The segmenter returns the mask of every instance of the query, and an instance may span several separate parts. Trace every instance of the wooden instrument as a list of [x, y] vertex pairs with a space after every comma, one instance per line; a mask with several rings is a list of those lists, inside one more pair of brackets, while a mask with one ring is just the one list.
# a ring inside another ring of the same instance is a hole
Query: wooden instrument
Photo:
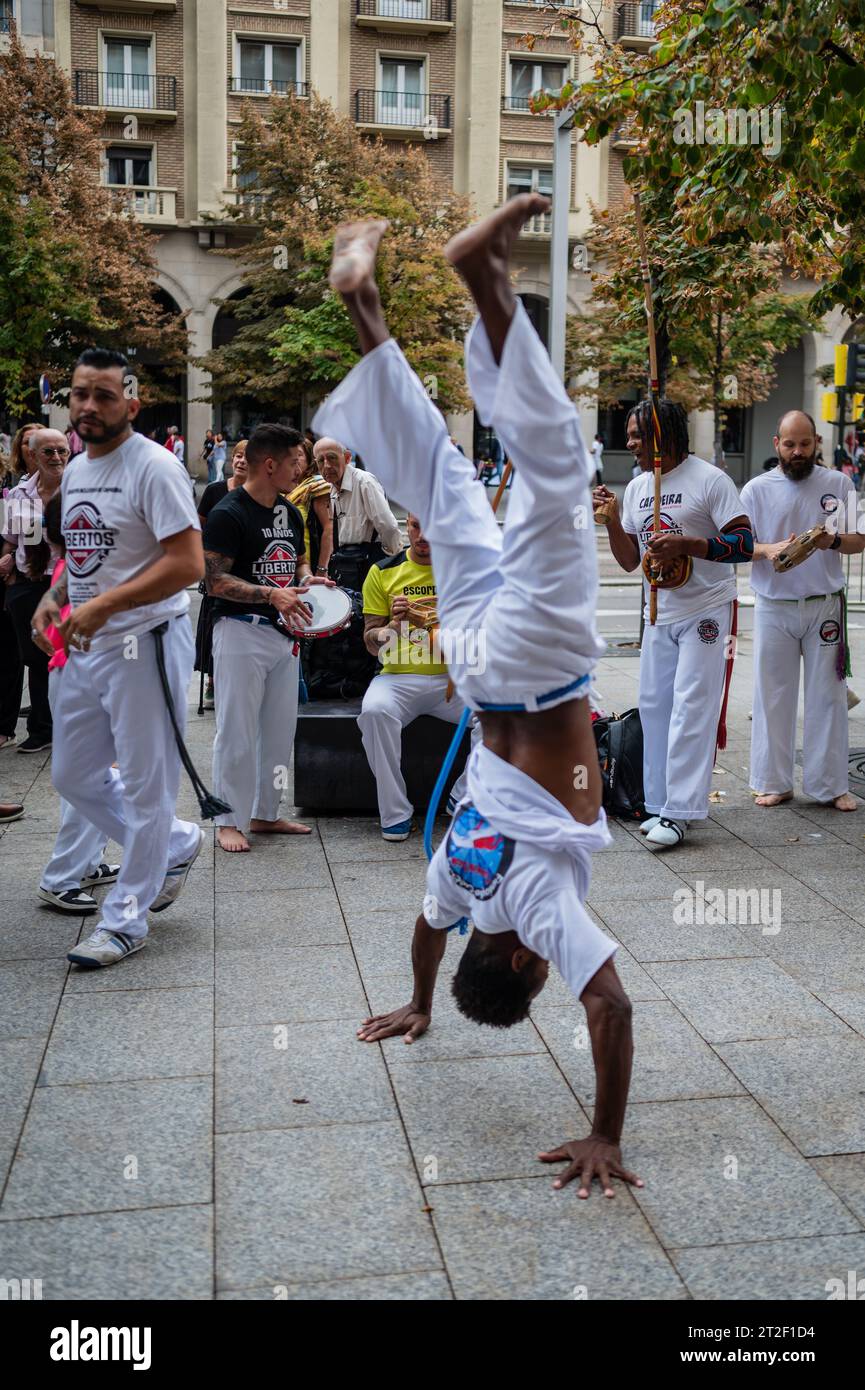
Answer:
[[812, 555], [817, 548], [817, 542], [820, 536], [826, 533], [826, 526], [822, 524], [816, 526], [796, 537], [790, 542], [786, 549], [773, 559], [773, 567], [776, 572], [784, 573], [796, 567]]

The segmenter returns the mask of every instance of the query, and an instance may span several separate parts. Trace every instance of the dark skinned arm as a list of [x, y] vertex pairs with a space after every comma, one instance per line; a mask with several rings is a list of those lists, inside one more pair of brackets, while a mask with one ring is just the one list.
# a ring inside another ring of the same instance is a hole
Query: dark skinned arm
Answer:
[[409, 1004], [388, 1014], [366, 1018], [356, 1034], [361, 1041], [376, 1042], [392, 1036], [405, 1035], [404, 1041], [409, 1044], [426, 1031], [431, 1021], [433, 995], [439, 967], [447, 945], [447, 931], [430, 927], [422, 914], [416, 922], [412, 946], [412, 961], [414, 977], [414, 992]]
[[[652, 557], [660, 563], [666, 563], [680, 556], [689, 556], [696, 559], [706, 559], [708, 555], [708, 539], [702, 538], [681, 536], [664, 533], [663, 535], [651, 540], [647, 548]], [[749, 518], [743, 514], [727, 522], [721, 529], [726, 531], [738, 526], [750, 526]]]
[[596, 1095], [592, 1131], [586, 1139], [566, 1142], [553, 1150], [538, 1155], [542, 1162], [568, 1162], [568, 1168], [554, 1180], [553, 1188], [560, 1189], [576, 1178], [580, 1177], [579, 1198], [588, 1198], [593, 1177], [598, 1177], [606, 1198], [615, 1197], [611, 1182], [614, 1177], [641, 1187], [643, 1181], [622, 1166], [620, 1142], [630, 1082], [633, 1053], [631, 1006], [610, 958], [594, 976], [580, 996], [586, 1012], [596, 1074]]

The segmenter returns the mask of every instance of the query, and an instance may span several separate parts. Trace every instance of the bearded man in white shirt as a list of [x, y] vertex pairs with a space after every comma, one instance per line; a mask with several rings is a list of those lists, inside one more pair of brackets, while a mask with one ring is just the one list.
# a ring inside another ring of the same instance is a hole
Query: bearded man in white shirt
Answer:
[[[756, 596], [754, 634], [754, 696], [751, 756], [751, 785], [759, 807], [773, 807], [791, 799], [793, 792], [800, 658], [804, 665], [803, 791], [805, 795], [843, 811], [854, 811], [859, 803], [849, 791], [847, 677], [850, 673], [847, 634], [845, 582], [841, 556], [865, 551], [865, 535], [858, 534], [855, 485], [844, 473], [816, 464], [817, 440], [815, 422], [809, 414], [796, 409], [781, 417], [774, 443], [779, 466], [749, 481], [742, 490], [742, 503], [753, 520], [755, 543], [751, 582]], [[772, 563], [793, 538], [821, 524], [827, 527], [812, 555], [788, 572], [776, 572]]]

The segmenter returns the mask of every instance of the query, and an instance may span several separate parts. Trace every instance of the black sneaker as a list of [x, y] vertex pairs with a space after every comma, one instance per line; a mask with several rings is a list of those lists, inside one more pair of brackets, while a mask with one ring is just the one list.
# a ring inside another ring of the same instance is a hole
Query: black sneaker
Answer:
[[56, 910], [77, 915], [90, 914], [97, 910], [98, 905], [95, 899], [89, 894], [78, 889], [72, 889], [57, 893], [40, 886], [38, 893], [40, 899]]
[[42, 737], [32, 736], [28, 736], [17, 748], [18, 754], [37, 753], [50, 750], [52, 746], [52, 741], [50, 737], [46, 739]]
[[81, 882], [81, 887], [86, 888], [114, 883], [119, 875], [121, 865], [101, 862], [94, 873], [84, 877]]

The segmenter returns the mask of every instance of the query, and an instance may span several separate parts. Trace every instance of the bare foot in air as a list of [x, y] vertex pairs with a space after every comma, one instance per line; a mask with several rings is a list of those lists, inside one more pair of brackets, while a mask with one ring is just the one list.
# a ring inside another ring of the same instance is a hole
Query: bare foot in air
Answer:
[[835, 809], [844, 812], [851, 812], [856, 810], [858, 806], [858, 802], [855, 796], [848, 792], [840, 795], [831, 803]]
[[761, 794], [755, 800], [755, 805], [761, 807], [774, 807], [793, 799], [793, 792], [789, 791], [781, 794]]
[[489, 269], [491, 259], [499, 264], [501, 269], [507, 270], [514, 245], [525, 223], [532, 217], [550, 211], [551, 199], [539, 194], [528, 193], [516, 196], [494, 212], [453, 237], [445, 247], [444, 255], [472, 286], [473, 275]]
[[251, 833], [306, 835], [311, 834], [311, 828], [302, 824], [282, 819], [271, 821], [253, 819], [250, 824]]
[[374, 219], [343, 224], [336, 230], [329, 280], [330, 286], [340, 294], [350, 294], [358, 290], [362, 284], [373, 276], [377, 252], [381, 239], [389, 224], [385, 219]]
[[250, 852], [250, 844], [244, 835], [235, 827], [220, 826], [217, 830], [217, 841], [220, 847], [227, 852]]

